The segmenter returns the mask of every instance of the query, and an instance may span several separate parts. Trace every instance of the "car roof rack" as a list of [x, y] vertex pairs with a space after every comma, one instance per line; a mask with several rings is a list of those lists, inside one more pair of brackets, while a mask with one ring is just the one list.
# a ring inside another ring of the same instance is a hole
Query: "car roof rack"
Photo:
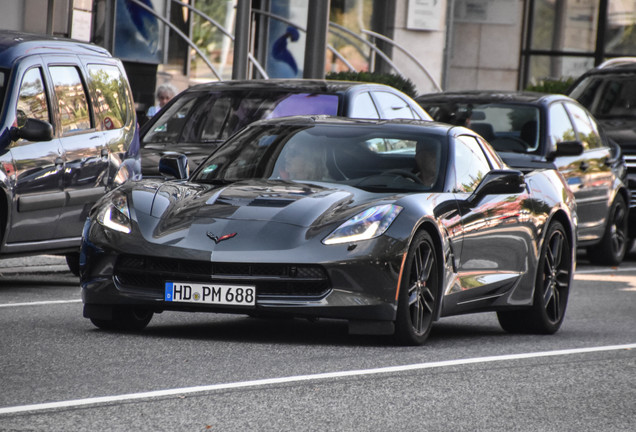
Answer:
[[613, 58], [605, 61], [600, 64], [595, 68], [598, 69], [603, 69], [612, 66], [614, 66], [626, 64], [632, 64], [636, 63], [636, 57], [616, 57], [618, 58]]

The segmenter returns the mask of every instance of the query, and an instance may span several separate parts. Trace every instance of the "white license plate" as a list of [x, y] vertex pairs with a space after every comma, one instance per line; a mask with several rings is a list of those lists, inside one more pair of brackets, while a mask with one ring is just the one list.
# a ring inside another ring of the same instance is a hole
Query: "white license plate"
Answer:
[[165, 287], [165, 301], [176, 302], [213, 304], [251, 306], [255, 306], [256, 300], [255, 286], [233, 285], [207, 284], [184, 282], [166, 282]]

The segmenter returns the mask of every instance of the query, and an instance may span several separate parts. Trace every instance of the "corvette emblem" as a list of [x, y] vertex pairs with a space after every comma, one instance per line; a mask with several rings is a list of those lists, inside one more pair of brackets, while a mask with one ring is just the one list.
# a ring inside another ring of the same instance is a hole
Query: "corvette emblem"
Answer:
[[221, 236], [217, 236], [213, 233], [209, 232], [206, 232], [207, 236], [211, 239], [217, 244], [222, 241], [235, 237], [237, 235], [236, 231], [235, 233], [228, 234]]

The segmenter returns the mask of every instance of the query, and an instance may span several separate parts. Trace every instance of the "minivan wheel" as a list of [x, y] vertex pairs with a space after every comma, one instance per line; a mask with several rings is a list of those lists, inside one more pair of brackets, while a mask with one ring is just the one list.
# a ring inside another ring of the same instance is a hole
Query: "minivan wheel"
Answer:
[[628, 237], [628, 210], [624, 198], [619, 195], [614, 201], [610, 209], [609, 215], [604, 235], [600, 243], [596, 245], [588, 247], [587, 252], [588, 257], [593, 264], [602, 265], [617, 265], [621, 263], [627, 251]]

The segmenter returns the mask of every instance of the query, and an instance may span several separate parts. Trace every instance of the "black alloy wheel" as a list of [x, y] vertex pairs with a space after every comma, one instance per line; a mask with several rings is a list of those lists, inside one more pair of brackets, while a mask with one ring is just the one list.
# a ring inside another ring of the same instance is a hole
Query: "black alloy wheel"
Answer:
[[587, 251], [588, 257], [592, 263], [600, 265], [617, 265], [621, 263], [627, 251], [628, 242], [628, 211], [627, 206], [623, 197], [618, 195], [612, 204], [609, 214], [605, 231], [603, 238], [599, 244], [588, 247]]
[[560, 327], [564, 318], [570, 289], [573, 253], [569, 244], [563, 225], [556, 221], [549, 226], [547, 235], [542, 248], [538, 266], [532, 307], [522, 310], [497, 312], [499, 322], [503, 329], [512, 333], [554, 334]]
[[395, 337], [398, 343], [405, 345], [422, 345], [426, 340], [430, 332], [439, 300], [439, 265], [434, 245], [431, 237], [425, 230], [416, 234], [409, 248], [403, 272], [398, 300], [398, 307], [395, 332]]

